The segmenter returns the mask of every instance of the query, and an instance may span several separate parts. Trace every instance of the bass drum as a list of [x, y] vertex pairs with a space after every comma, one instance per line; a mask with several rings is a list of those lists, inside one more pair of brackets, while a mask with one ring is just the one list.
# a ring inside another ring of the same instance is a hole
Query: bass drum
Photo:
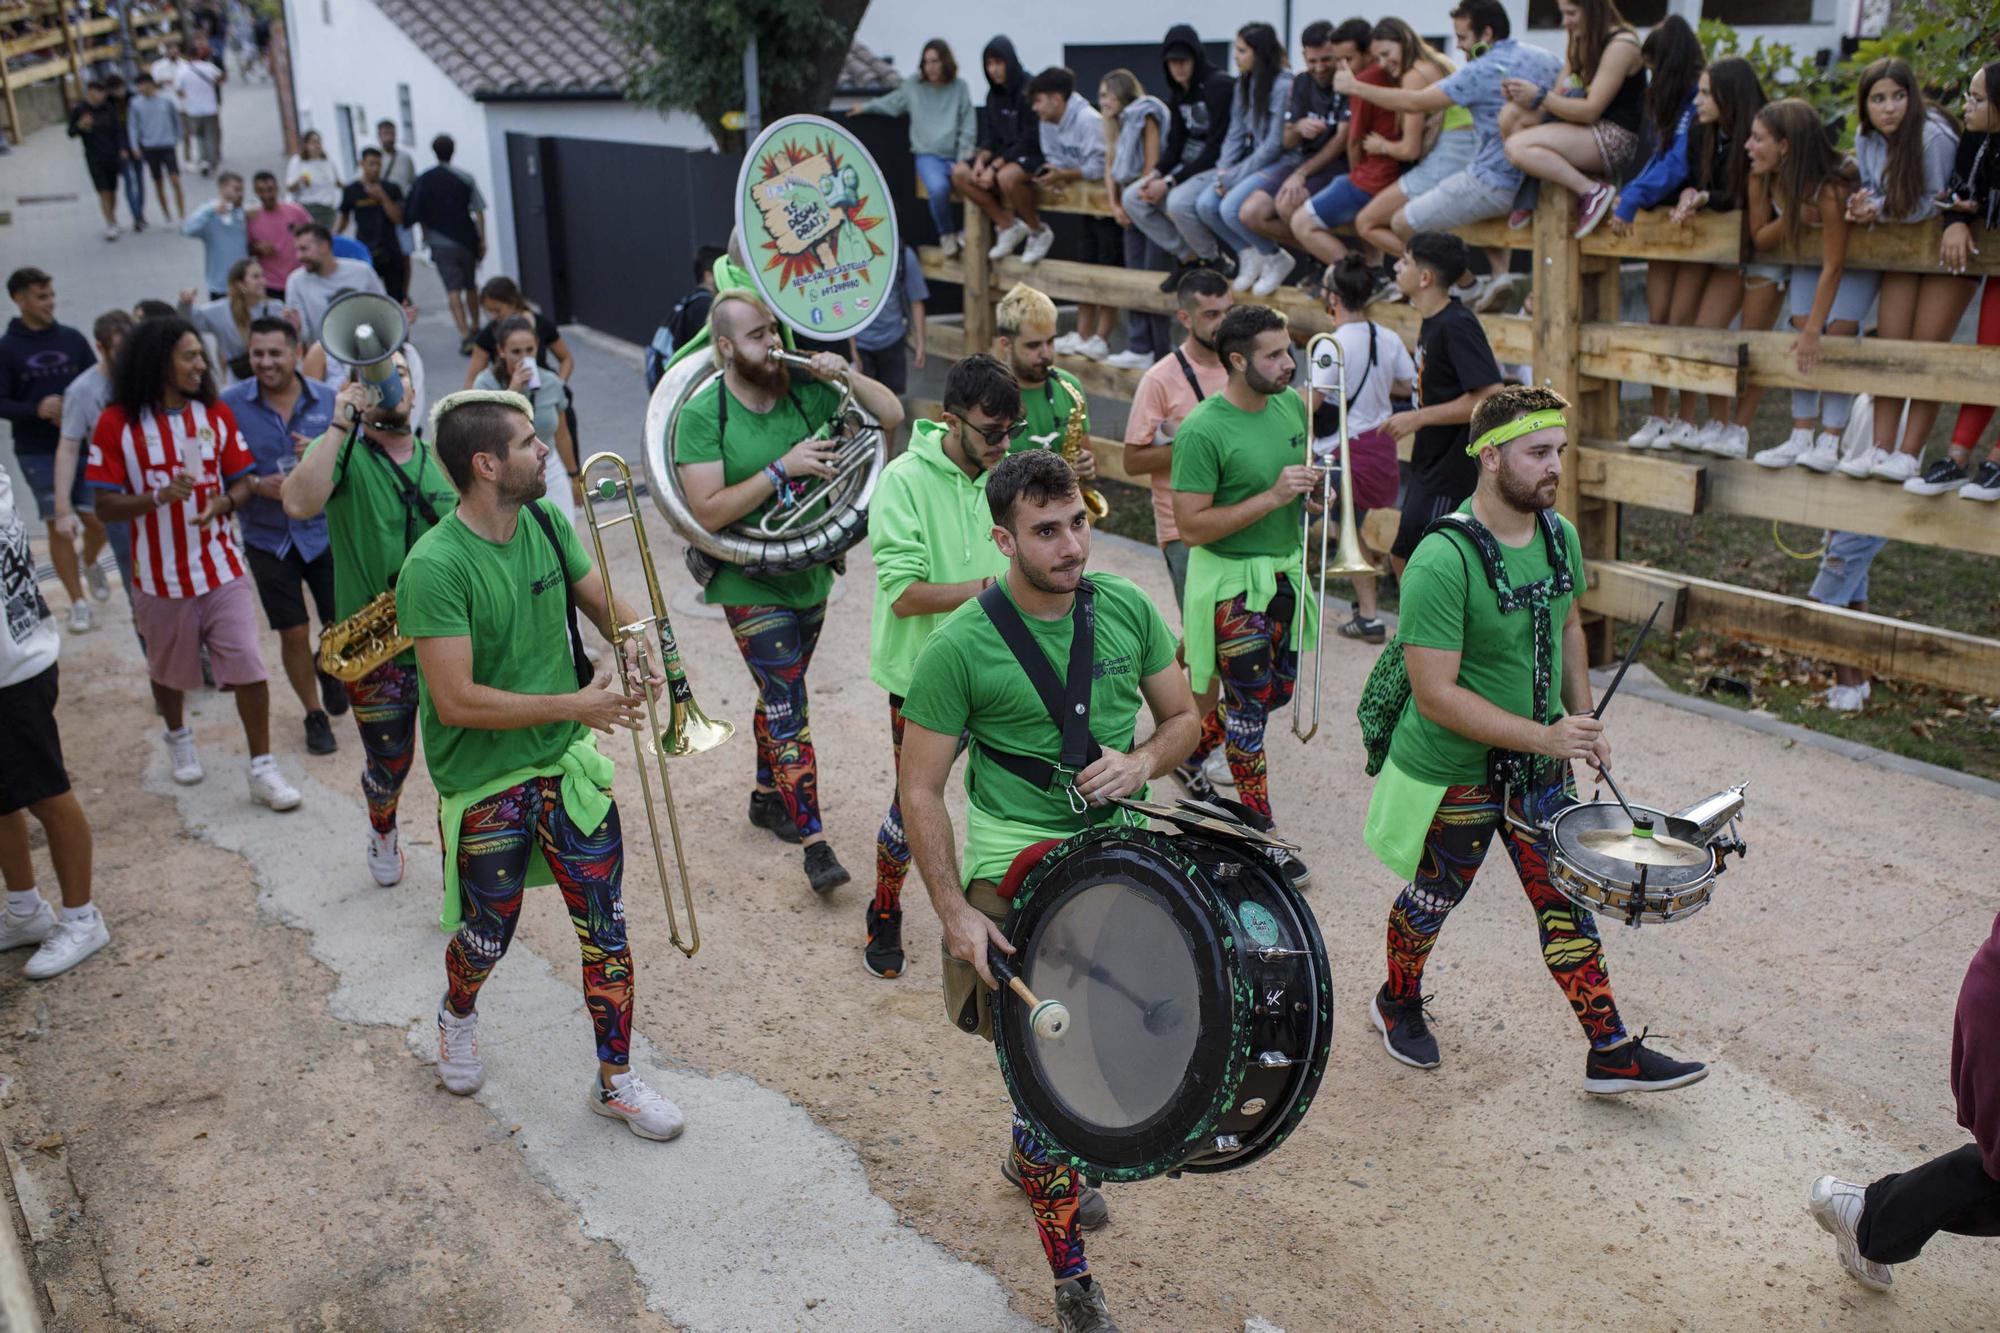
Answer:
[[1304, 1116], [1325, 1073], [1334, 1031], [1330, 973], [1324, 944], [1310, 909], [1253, 843], [1216, 832], [1157, 833], [1127, 826], [1086, 831], [1051, 851], [1018, 892], [1005, 927], [1021, 977], [1037, 995], [1066, 1004], [1071, 1024], [1061, 1041], [1036, 1038], [1023, 1005], [996, 1002], [993, 1015], [999, 1062], [1015, 1102], [1037, 1138], [1051, 1153], [1098, 1180], [1133, 1181], [1184, 1171], [1215, 1172], [1240, 1168], [1278, 1148]]

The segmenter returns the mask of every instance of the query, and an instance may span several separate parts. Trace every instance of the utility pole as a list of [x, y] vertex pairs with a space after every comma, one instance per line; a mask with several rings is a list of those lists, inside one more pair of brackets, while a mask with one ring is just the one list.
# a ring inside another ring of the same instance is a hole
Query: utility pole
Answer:
[[754, 141], [763, 129], [762, 125], [757, 36], [753, 33], [746, 44], [743, 55], [743, 74], [745, 95], [744, 108], [744, 132], [746, 146]]

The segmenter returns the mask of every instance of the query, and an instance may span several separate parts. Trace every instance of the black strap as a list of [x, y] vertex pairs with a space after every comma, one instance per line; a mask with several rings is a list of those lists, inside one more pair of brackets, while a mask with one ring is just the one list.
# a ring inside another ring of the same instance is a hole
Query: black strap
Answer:
[[1360, 380], [1346, 399], [1346, 406], [1350, 411], [1366, 383], [1370, 373], [1377, 363], [1377, 327], [1371, 320], [1367, 324], [1369, 331], [1369, 356]]
[[1180, 347], [1176, 346], [1173, 350], [1173, 354], [1190, 388], [1199, 402], [1205, 401], [1205, 394], [1192, 367]]
[[567, 625], [578, 688], [585, 687], [593, 679], [594, 673], [584, 650], [577, 622], [576, 608], [560, 544], [556, 537], [551, 519], [540, 503], [531, 501], [526, 507], [543, 531], [556, 556], [557, 570], [564, 592]]
[[980, 742], [982, 750], [1003, 767], [1039, 789], [1048, 790], [1061, 770], [1071, 776], [1094, 762], [1103, 752], [1089, 730], [1089, 706], [1093, 675], [1095, 614], [1093, 583], [1081, 579], [1072, 607], [1072, 638], [1065, 680], [1058, 680], [1049, 661], [999, 582], [979, 594], [978, 602], [1021, 667], [1063, 738], [1057, 763], [995, 749]]

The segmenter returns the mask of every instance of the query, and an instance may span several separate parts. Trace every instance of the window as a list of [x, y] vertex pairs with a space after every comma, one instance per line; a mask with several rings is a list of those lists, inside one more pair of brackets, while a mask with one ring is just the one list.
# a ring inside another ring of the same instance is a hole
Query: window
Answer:
[[412, 99], [409, 83], [397, 84], [401, 143], [407, 152], [414, 144], [416, 136], [413, 121]]
[[1736, 27], [1787, 24], [1809, 24], [1815, 21], [1813, 0], [1702, 0], [1701, 18], [1719, 20]]
[[355, 128], [361, 113], [358, 107], [348, 104], [335, 104], [335, 115], [339, 155], [336, 160], [343, 172], [352, 170], [358, 148], [363, 141], [357, 139]]
[[[1637, 28], [1647, 29], [1663, 21], [1669, 11], [1669, 0], [1618, 0], [1618, 9], [1628, 23]], [[1561, 21], [1557, 0], [1530, 0], [1527, 24], [1528, 29], [1560, 29]], [[1791, 4], [1795, 0], [1720, 0], [1737, 8], [1776, 9]], [[1793, 21], [1773, 18], [1759, 18], [1757, 22], [1784, 22]], [[1796, 0], [1810, 10], [1812, 0]], [[1706, 6], [1713, 7], [1718, 0], [1703, 0]], [[1704, 17], [1716, 17], [1705, 7]]]

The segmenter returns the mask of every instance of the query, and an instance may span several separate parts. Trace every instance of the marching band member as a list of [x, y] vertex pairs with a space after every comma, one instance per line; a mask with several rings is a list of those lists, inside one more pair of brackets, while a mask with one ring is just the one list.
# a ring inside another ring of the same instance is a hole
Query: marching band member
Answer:
[[[1059, 458], [1040, 450], [1011, 455], [995, 468], [986, 485], [993, 541], [1009, 563], [998, 585], [952, 612], [923, 647], [904, 705], [901, 799], [914, 856], [944, 929], [946, 1005], [954, 1021], [976, 1005], [976, 1031], [990, 1038], [993, 979], [987, 951], [1015, 952], [998, 927], [1008, 908], [1000, 885], [1025, 849], [1063, 839], [1091, 825], [1134, 818], [1108, 800], [1143, 793], [1149, 780], [1167, 773], [1194, 747], [1199, 728], [1195, 704], [1177, 660], [1175, 639], [1147, 595], [1126, 579], [1105, 573], [1084, 579], [1092, 535], [1075, 473]], [[1102, 1290], [1093, 1283], [1079, 1229], [1109, 1220], [1101, 1195], [1043, 1150], [1017, 1112], [1004, 1173], [1026, 1193], [1054, 1276], [1058, 1325], [1068, 1333], [1115, 1333]], [[1077, 697], [1064, 702], [1087, 710], [1089, 744], [1081, 757], [1063, 754], [1063, 737], [1009, 639], [1040, 655], [1059, 681], [1067, 676], [1072, 636], [1080, 624], [1093, 635], [1088, 682], [1067, 680]], [[943, 790], [962, 734], [969, 734], [967, 844], [961, 869]], [[1156, 725], [1147, 741], [1134, 748], [1135, 722], [1142, 697]]]
[[1549, 841], [1516, 826], [1536, 827], [1577, 800], [1570, 760], [1607, 767], [1611, 754], [1602, 723], [1594, 718], [1578, 599], [1583, 589], [1583, 550], [1573, 525], [1553, 511], [1567, 433], [1563, 397], [1540, 387], [1509, 386], [1485, 398], [1473, 411], [1469, 451], [1480, 465], [1476, 493], [1455, 511], [1475, 522], [1441, 519], [1421, 536], [1403, 574], [1398, 634], [1410, 682], [1369, 807], [1364, 837], [1383, 863], [1410, 880], [1388, 914], [1388, 979], [1369, 1008], [1389, 1055], [1415, 1068], [1437, 1068], [1440, 1049], [1426, 1022], [1420, 990], [1424, 964], [1449, 912], [1462, 900], [1492, 840], [1503, 839], [1537, 917], [1545, 964], [1571, 1004], [1589, 1042], [1584, 1089], [1599, 1095], [1680, 1088], [1706, 1077], [1704, 1064], [1671, 1060], [1626, 1031], [1613, 998], [1593, 917], [1551, 886]]
[[[629, 607], [610, 603], [570, 522], [545, 497], [548, 443], [537, 438], [528, 401], [509, 392], [470, 391], [441, 400], [432, 418], [436, 454], [459, 494], [458, 505], [418, 539], [403, 561], [397, 588], [399, 626], [414, 641], [421, 675], [420, 710], [426, 764], [439, 793], [445, 887], [441, 924], [455, 932], [444, 954], [448, 988], [439, 1009], [438, 1075], [450, 1093], [469, 1096], [484, 1082], [475, 1006], [480, 986], [505, 953], [518, 921], [525, 887], [556, 882], [579, 940], [585, 998], [595, 1031], [598, 1070], [587, 1099], [591, 1111], [623, 1122], [641, 1138], [671, 1140], [684, 1128], [680, 1110], [638, 1078], [628, 1065], [634, 975], [622, 908], [623, 842], [609, 759], [598, 752], [593, 732], [641, 726], [646, 702], [610, 685], [610, 667], [591, 675], [573, 617], [579, 610], [608, 641], [616, 625], [636, 619]], [[657, 689], [665, 679], [644, 669], [639, 639], [623, 644], [629, 676]]]
[[[413, 544], [455, 506], [457, 494], [432, 448], [412, 426], [411, 413], [417, 400], [411, 367], [400, 351], [392, 359], [404, 388], [395, 404], [374, 403], [367, 383], [351, 378], [335, 396], [331, 423], [283, 480], [280, 496], [287, 516], [298, 521], [325, 513], [334, 569], [334, 604], [337, 621], [346, 621], [383, 592], [392, 590]], [[365, 755], [361, 784], [370, 822], [365, 856], [372, 877], [384, 888], [400, 882], [405, 868], [397, 821], [399, 795], [412, 765], [419, 696], [416, 654], [412, 647], [345, 686]]]
[[[954, 364], [945, 382], [941, 421], [917, 421], [908, 450], [884, 467], [871, 500], [871, 544], [877, 579], [870, 643], [871, 678], [888, 692], [892, 742], [899, 766], [904, 727], [901, 711], [921, 648], [948, 615], [996, 581], [1007, 561], [991, 540], [984, 484], [988, 472], [1005, 458], [1012, 438], [1021, 430], [1019, 386], [1007, 369], [991, 356], [976, 353]], [[899, 802], [894, 796], [877, 836], [876, 890], [868, 911], [864, 967], [877, 977], [894, 978], [903, 970], [901, 893], [911, 860]]]
[[[1204, 692], [1219, 675], [1226, 695], [1225, 747], [1239, 802], [1266, 820], [1272, 817], [1263, 740], [1269, 715], [1292, 700], [1300, 643], [1315, 636], [1318, 612], [1311, 588], [1295, 587], [1302, 556], [1302, 506], [1310, 502], [1319, 474], [1309, 464], [1310, 422], [1302, 399], [1289, 388], [1294, 366], [1286, 320], [1270, 307], [1251, 305], [1232, 308], [1216, 329], [1216, 351], [1229, 376], [1222, 392], [1205, 399], [1188, 414], [1174, 437], [1171, 479], [1176, 524], [1189, 549], [1184, 609], [1187, 660], [1193, 689]], [[1268, 853], [1298, 889], [1310, 879], [1305, 865], [1292, 853], [1271, 847]]]
[[[676, 457], [682, 489], [698, 521], [711, 532], [792, 501], [802, 486], [833, 474], [840, 446], [822, 433], [841, 403], [839, 380], [849, 378], [857, 401], [892, 434], [904, 417], [897, 396], [831, 352], [813, 356], [811, 381], [795, 385], [787, 368], [768, 354], [783, 346], [780, 323], [760, 297], [748, 289], [727, 289], [716, 295], [709, 318], [714, 358], [723, 371], [690, 398], [677, 420]], [[749, 819], [787, 842], [803, 842], [805, 874], [813, 891], [824, 896], [850, 880], [823, 833], [805, 678], [821, 630], [833, 575], [825, 563], [796, 573], [752, 576], [724, 563], [703, 592], [706, 603], [721, 606], [760, 694], [755, 714], [757, 766]]]
[[[1017, 283], [994, 307], [997, 357], [1007, 365], [1020, 385], [1026, 431], [1010, 444], [1010, 453], [1032, 448], [1062, 451], [1072, 414], [1081, 405], [1081, 425], [1088, 435], [1089, 417], [1083, 388], [1073, 375], [1054, 366], [1058, 316], [1051, 298], [1024, 283]], [[1088, 447], [1082, 447], [1071, 463], [1080, 481], [1089, 482], [1096, 478], [1095, 458]]]

